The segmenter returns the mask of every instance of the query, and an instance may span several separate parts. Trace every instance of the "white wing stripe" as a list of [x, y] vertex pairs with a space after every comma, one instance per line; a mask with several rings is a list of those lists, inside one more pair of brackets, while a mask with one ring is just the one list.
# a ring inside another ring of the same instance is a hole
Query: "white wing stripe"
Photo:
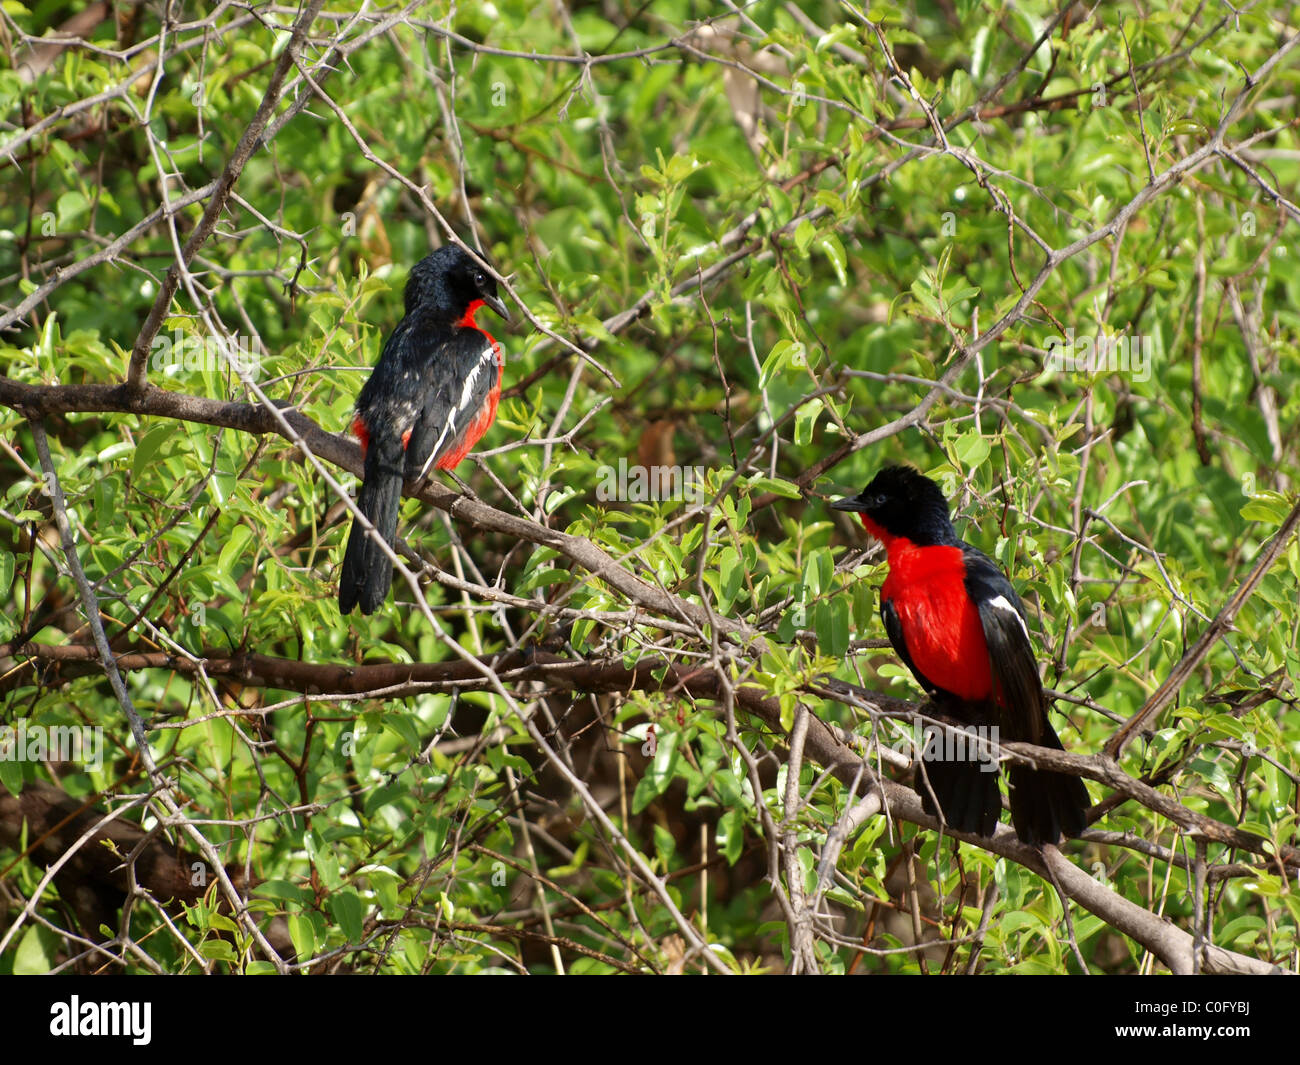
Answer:
[[1024, 620], [1020, 614], [1008, 600], [1004, 596], [1000, 595], [989, 601], [989, 606], [994, 609], [1009, 612], [1019, 624], [1027, 639], [1029, 639], [1029, 633]]
[[484, 367], [486, 358], [492, 353], [490, 347], [483, 354], [467, 376], [463, 387], [458, 409], [465, 410], [471, 402], [473, 387]]
[[448, 433], [454, 440], [457, 421], [457, 416], [460, 412], [468, 410], [473, 399], [473, 389], [478, 377], [488, 363], [494, 361], [495, 347], [489, 344], [483, 351], [478, 361], [471, 369], [466, 378], [458, 405], [450, 410], [447, 422], [432, 449], [421, 470], [420, 477], [426, 476], [431, 466], [439, 455], [444, 441], [448, 439]]

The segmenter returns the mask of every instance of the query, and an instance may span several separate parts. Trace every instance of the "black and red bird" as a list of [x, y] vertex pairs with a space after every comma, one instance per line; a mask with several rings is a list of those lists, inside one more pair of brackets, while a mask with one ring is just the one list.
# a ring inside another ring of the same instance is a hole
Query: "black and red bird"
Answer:
[[[507, 320], [509, 316], [492, 275], [459, 246], [448, 244], [422, 259], [411, 271], [405, 290], [405, 314], [386, 342], [375, 367], [359, 395], [352, 430], [360, 441], [365, 461], [363, 483], [356, 503], [389, 545], [393, 545], [404, 480], [418, 480], [431, 469], [451, 470], [462, 461], [493, 422], [499, 401], [503, 358], [499, 343], [475, 322], [475, 313], [485, 305]], [[339, 609], [345, 615], [357, 604], [363, 614], [371, 614], [382, 605], [391, 584], [393, 565], [386, 553], [364, 527], [354, 521], [344, 556], [339, 588]]]
[[[895, 466], [882, 469], [859, 495], [832, 503], [834, 509], [859, 513], [866, 530], [885, 546], [889, 571], [881, 591], [881, 613], [891, 645], [937, 706], [947, 715], [968, 726], [997, 726], [997, 741], [1020, 741], [1063, 750], [1051, 723], [1021, 601], [1006, 576], [987, 555], [956, 537], [941, 487], [914, 469]], [[987, 772], [988, 752], [970, 759], [943, 756], [944, 746], [928, 742], [916, 785], [927, 813], [936, 814], [935, 799], [946, 823], [958, 831], [991, 836], [1002, 812], [997, 771]], [[1014, 764], [1009, 771], [1011, 818], [1018, 837], [1027, 844], [1052, 843], [1083, 832], [1090, 800], [1080, 779], [1069, 775]]]

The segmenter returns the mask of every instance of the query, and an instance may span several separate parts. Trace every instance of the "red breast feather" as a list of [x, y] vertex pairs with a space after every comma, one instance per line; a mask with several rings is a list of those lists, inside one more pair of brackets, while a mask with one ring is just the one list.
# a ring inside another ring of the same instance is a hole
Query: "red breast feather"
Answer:
[[882, 596], [892, 602], [897, 611], [907, 649], [917, 669], [936, 687], [968, 701], [988, 700], [994, 690], [987, 646], [977, 607], [971, 600], [965, 588], [965, 568], [960, 548], [945, 546], [916, 547], [895, 542], [889, 552], [889, 575], [882, 588]]

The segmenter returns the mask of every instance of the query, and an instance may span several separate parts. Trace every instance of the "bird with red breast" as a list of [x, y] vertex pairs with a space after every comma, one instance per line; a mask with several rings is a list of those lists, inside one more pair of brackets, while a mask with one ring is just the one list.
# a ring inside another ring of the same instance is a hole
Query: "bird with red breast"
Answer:
[[392, 559], [376, 537], [393, 547], [404, 481], [421, 479], [432, 469], [452, 470], [468, 455], [494, 421], [500, 397], [504, 358], [500, 343], [476, 323], [475, 314], [486, 306], [508, 321], [509, 313], [497, 290], [496, 279], [486, 266], [458, 245], [446, 245], [424, 258], [411, 271], [404, 292], [405, 314], [386, 341], [378, 361], [358, 397], [352, 429], [363, 449], [364, 475], [356, 505], [375, 531], [354, 520], [346, 547], [339, 583], [339, 610], [346, 615], [357, 605], [363, 615], [373, 614], [387, 598], [393, 571]]
[[[890, 644], [940, 711], [964, 725], [996, 729], [997, 741], [1022, 741], [1058, 750], [1064, 749], [1050, 721], [1023, 605], [1006, 575], [990, 557], [958, 538], [950, 519], [948, 504], [939, 485], [911, 467], [893, 466], [880, 470], [860, 494], [831, 503], [833, 509], [858, 513], [866, 531], [885, 547], [889, 573], [881, 589], [880, 610]], [[916, 781], [926, 811], [957, 831], [990, 837], [1003, 811], [995, 766], [988, 754], [931, 742], [928, 736]], [[1008, 771], [1011, 820], [1020, 841], [1035, 845], [1079, 835], [1086, 827], [1089, 796], [1080, 778], [1064, 773], [1014, 763]]]

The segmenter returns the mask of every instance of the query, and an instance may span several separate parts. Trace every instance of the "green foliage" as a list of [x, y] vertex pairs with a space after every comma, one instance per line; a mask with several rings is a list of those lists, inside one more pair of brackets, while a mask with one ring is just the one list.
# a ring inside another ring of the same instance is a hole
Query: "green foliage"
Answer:
[[[1028, 602], [1066, 748], [1092, 754], [1159, 688], [1291, 514], [1297, 462], [1297, 133], [1285, 115], [1298, 84], [1285, 9], [1221, 12], [1178, 0], [1061, 23], [1049, 4], [877, 6], [763, 2], [696, 26], [703, 8], [673, 0], [564, 9], [503, 0], [462, 10], [435, 1], [381, 33], [369, 8], [330, 3], [302, 60], [329, 101], [314, 98], [298, 72], [163, 316], [146, 358], [150, 386], [231, 406], [176, 418], [99, 391], [39, 410], [22, 387], [120, 385], [162, 286], [268, 91], [293, 16], [192, 6], [165, 40], [148, 6], [41, 61], [0, 71], [3, 309], [0, 485], [3, 723], [100, 727], [107, 749], [99, 767], [0, 761], [3, 789], [48, 779], [83, 800], [148, 790], [128, 721], [99, 664], [62, 551], [29, 420], [44, 425], [84, 568], [150, 743], [160, 774], [248, 900], [253, 922], [236, 920], [218, 877], [164, 923], [158, 901], [104, 932], [144, 951], [114, 953], [126, 970], [273, 972], [252, 924], [313, 972], [699, 971], [692, 927], [723, 969], [776, 971], [796, 963], [776, 892], [818, 894], [838, 920], [816, 934], [815, 963], [828, 972], [993, 971], [1149, 971], [1144, 948], [1056, 892], [1024, 864], [902, 821], [868, 818], [824, 878], [817, 862], [828, 833], [864, 790], [789, 752], [800, 707], [860, 739], [871, 768], [908, 780], [877, 748], [909, 754], [901, 725], [828, 687], [828, 677], [919, 706], [920, 691], [881, 640], [875, 591], [884, 569], [858, 529], [824, 504], [890, 462], [911, 461], [944, 484], [965, 537], [998, 559]], [[466, 240], [477, 234], [528, 314], [497, 332], [507, 358], [498, 422], [459, 474], [479, 500], [531, 523], [520, 535], [407, 498], [399, 528], [423, 560], [422, 609], [401, 577], [386, 608], [369, 618], [339, 618], [334, 585], [349, 522], [323, 471], [354, 490], [354, 478], [241, 419], [264, 398], [344, 434], [357, 390], [401, 310], [406, 269], [447, 236], [424, 199]], [[1273, 853], [1296, 843], [1300, 724], [1293, 706], [1300, 550], [1291, 542], [1120, 767], [1197, 814], [1261, 837]], [[1205, 911], [1214, 945], [1293, 965], [1300, 906], [1275, 861], [1210, 842], [1131, 798], [1109, 806], [1094, 828], [1110, 835], [1064, 845], [1068, 860], [1187, 931], [1197, 926], [1195, 862], [1252, 867], [1211, 881]], [[0, 970], [31, 973], [69, 964], [68, 942], [29, 921], [6, 948]], [[1062, 342], [1113, 338], [1126, 342], [1099, 368], [1061, 363]], [[5, 5], [10, 18], [37, 39], [64, 19], [63, 5]], [[41, 877], [7, 859], [11, 922]], [[559, 533], [596, 547], [613, 568], [593, 574]], [[66, 928], [59, 887], [46, 887], [39, 912]], [[914, 903], [935, 946], [915, 951]], [[800, 809], [787, 810], [787, 774], [797, 775]]]

